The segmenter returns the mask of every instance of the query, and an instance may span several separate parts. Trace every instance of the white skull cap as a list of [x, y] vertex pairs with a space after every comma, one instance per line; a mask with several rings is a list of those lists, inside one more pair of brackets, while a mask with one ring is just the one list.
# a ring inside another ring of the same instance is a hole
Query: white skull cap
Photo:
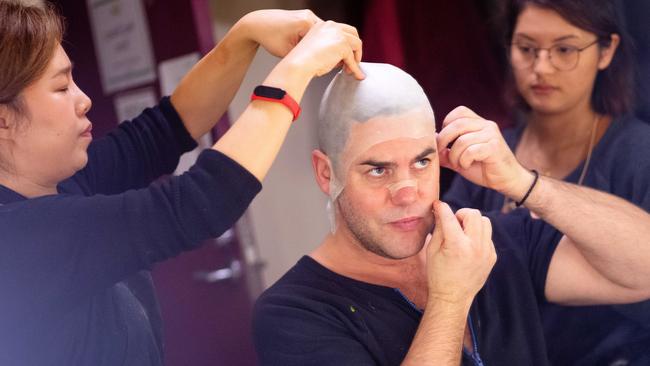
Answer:
[[[374, 145], [398, 138], [410, 138], [417, 139], [429, 136], [435, 136], [435, 119], [433, 111], [424, 90], [413, 77], [393, 65], [380, 63], [361, 63], [360, 67], [366, 76], [364, 80], [358, 80], [353, 76], [340, 71], [333, 79], [325, 91], [320, 105], [318, 127], [319, 148], [328, 156], [331, 162], [330, 199], [329, 205], [331, 229], [335, 230], [333, 219], [332, 205], [344, 189], [347, 171], [351, 161]], [[380, 123], [373, 133], [355, 137], [354, 144], [348, 145], [351, 130], [354, 124], [376, 121], [382, 117], [389, 117], [401, 115], [407, 113], [417, 117], [406, 120], [399, 125], [387, 126]]]
[[427, 97], [422, 88], [413, 77], [393, 65], [380, 63], [361, 63], [360, 66], [367, 77], [363, 80], [358, 80], [353, 76], [340, 71], [333, 79], [327, 88], [322, 99], [319, 112], [318, 134], [319, 146], [322, 151], [327, 154], [334, 164], [338, 163], [340, 154], [344, 150], [348, 137], [350, 129], [353, 123], [363, 123], [375, 117], [382, 116], [395, 116], [416, 109], [421, 110], [423, 119], [431, 123], [431, 133], [435, 133], [435, 121], [434, 114]]

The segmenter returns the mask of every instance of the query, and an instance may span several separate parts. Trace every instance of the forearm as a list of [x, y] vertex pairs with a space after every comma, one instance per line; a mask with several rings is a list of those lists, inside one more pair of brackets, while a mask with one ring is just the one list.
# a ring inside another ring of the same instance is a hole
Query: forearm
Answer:
[[[544, 177], [540, 178], [526, 201], [525, 206], [562, 232], [566, 237], [581, 253], [594, 269], [607, 279], [623, 287], [641, 290], [650, 286], [650, 246], [647, 241], [650, 236], [650, 215], [638, 207], [616, 196], [588, 188]], [[518, 201], [525, 192], [519, 187], [519, 192], [510, 197]]]
[[171, 101], [181, 117], [188, 131], [193, 138], [197, 139], [209, 131], [226, 111], [238, 89], [254, 57], [259, 45], [249, 37], [246, 22], [240, 19], [231, 29], [219, 44], [194, 66], [191, 70], [182, 80], [171, 96]]
[[[292, 123], [293, 113], [285, 106], [278, 103], [257, 100], [251, 102], [242, 114], [227, 132], [213, 147], [239, 163], [262, 182], [277, 154]], [[284, 59], [276, 66], [265, 80], [263, 84], [283, 89], [299, 103], [312, 77], [309, 72], [303, 71], [300, 66], [292, 63], [288, 59]]]
[[458, 366], [460, 363], [467, 318], [471, 303], [471, 299], [465, 303], [451, 303], [444, 301], [431, 302], [426, 309], [408, 353], [401, 365], [449, 365]]

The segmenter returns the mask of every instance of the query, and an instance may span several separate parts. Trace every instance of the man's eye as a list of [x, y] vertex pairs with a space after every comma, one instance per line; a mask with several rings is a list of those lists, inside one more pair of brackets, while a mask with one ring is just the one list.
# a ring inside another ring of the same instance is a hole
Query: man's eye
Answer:
[[415, 163], [415, 168], [420, 169], [426, 168], [430, 163], [430, 159], [426, 158], [420, 160]]
[[374, 167], [376, 168], [372, 168], [369, 172], [369, 175], [373, 177], [379, 177], [383, 176], [386, 172], [386, 169], [382, 167]]

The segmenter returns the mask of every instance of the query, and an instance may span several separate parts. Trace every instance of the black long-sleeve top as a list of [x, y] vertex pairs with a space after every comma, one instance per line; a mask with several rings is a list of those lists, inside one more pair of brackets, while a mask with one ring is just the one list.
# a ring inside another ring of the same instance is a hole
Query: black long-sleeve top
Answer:
[[181, 154], [196, 146], [167, 97], [157, 107], [146, 110], [132, 121], [123, 123], [115, 131], [91, 144], [89, 148], [89, 162], [85, 168], [59, 185], [59, 194], [29, 199], [0, 185], [0, 365], [162, 365], [161, 323], [149, 272], [153, 264], [197, 247], [202, 240], [219, 235], [234, 224], [261, 188], [260, 182], [240, 165], [218, 151], [206, 150], [201, 154], [195, 166], [181, 176], [152, 181], [173, 171]]

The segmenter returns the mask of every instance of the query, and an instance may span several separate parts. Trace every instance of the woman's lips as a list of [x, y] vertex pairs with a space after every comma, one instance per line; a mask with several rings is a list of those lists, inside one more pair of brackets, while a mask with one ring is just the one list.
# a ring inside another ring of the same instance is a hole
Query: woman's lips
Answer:
[[541, 84], [536, 84], [538, 85], [533, 85], [531, 88], [533, 92], [537, 94], [546, 95], [551, 93], [557, 90], [558, 89], [554, 87], [549, 85]]
[[401, 231], [408, 231], [413, 230], [418, 227], [423, 218], [419, 217], [409, 217], [391, 222], [390, 223], [391, 226]]
[[92, 137], [92, 124], [91, 124], [82, 132], [81, 136], [88, 137]]

